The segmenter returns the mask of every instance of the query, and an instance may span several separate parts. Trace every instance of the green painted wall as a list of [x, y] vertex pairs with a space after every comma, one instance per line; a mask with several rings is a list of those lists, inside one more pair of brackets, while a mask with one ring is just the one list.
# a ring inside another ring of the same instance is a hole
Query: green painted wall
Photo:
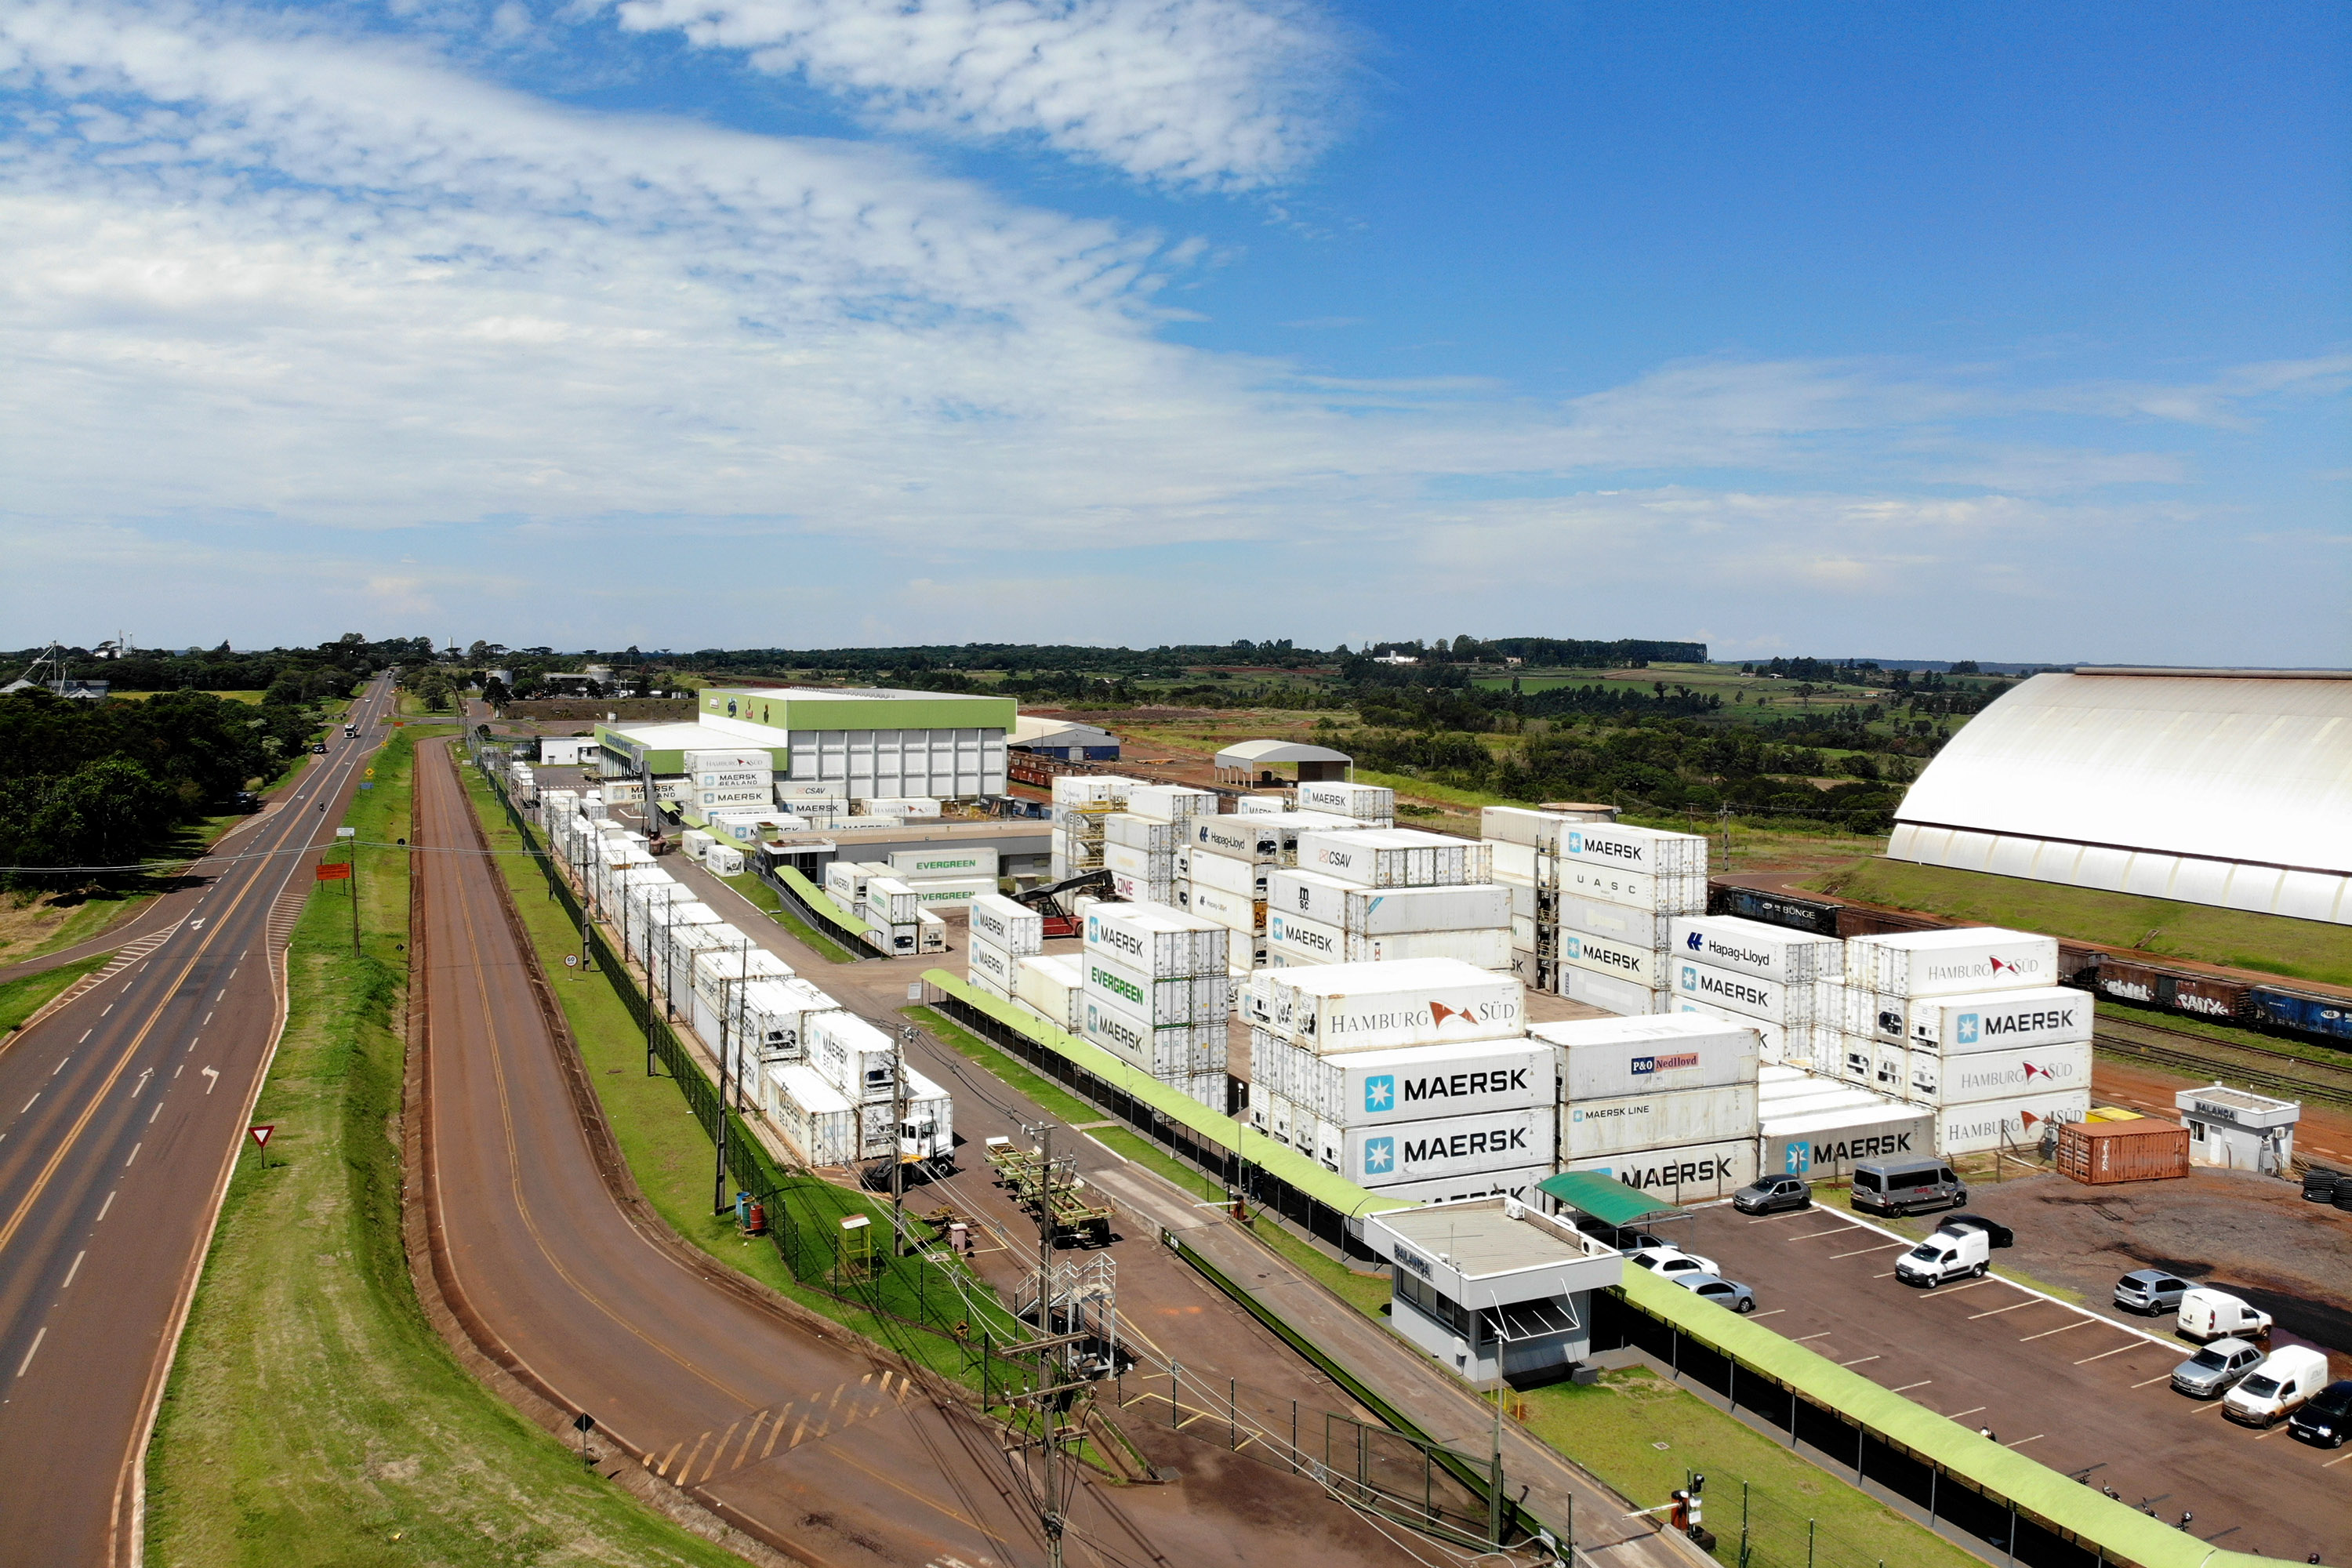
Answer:
[[940, 694], [905, 699], [801, 699], [775, 689], [711, 688], [701, 693], [701, 711], [787, 731], [994, 729], [1011, 731], [1018, 705], [1012, 698]]

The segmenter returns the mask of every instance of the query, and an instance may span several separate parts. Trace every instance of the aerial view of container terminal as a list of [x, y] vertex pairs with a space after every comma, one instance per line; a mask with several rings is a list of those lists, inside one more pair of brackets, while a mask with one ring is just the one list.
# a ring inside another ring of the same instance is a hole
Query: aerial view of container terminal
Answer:
[[1416, 9], [1350, 0], [89, 0], [0, 3], [0, 1568], [2235, 1568], [2352, 1562], [2352, 17], [2324, 5], [1924, 8], [1520, 0]]

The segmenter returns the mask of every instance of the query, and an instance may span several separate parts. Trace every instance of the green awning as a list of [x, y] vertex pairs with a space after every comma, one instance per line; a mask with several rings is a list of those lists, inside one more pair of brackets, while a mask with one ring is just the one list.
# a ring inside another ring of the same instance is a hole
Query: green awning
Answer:
[[1557, 1200], [1606, 1224], [1621, 1226], [1633, 1226], [1651, 1215], [1674, 1212], [1672, 1205], [1662, 1205], [1611, 1176], [1589, 1172], [1557, 1173], [1538, 1184], [1538, 1189]]

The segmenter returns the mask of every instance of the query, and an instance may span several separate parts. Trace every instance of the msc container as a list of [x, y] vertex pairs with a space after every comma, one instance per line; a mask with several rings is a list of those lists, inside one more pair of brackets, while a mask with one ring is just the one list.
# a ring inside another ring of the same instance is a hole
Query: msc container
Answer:
[[1915, 998], [2053, 984], [2059, 973], [2056, 939], [1992, 927], [1971, 927], [1894, 933], [1853, 939], [1848, 950], [1846, 978], [1851, 984], [1866, 984], [1879, 994]]
[[688, 859], [700, 862], [714, 841], [712, 835], [701, 830], [690, 829], [683, 833], [681, 842], [683, 851]]
[[1063, 956], [1031, 955], [1016, 959], [1016, 978], [1012, 996], [1064, 1031], [1077, 1033], [1077, 1009], [1083, 987], [1083, 967], [1076, 960]]
[[1537, 829], [1536, 846], [1561, 862], [1606, 867], [1618, 871], [1654, 877], [1676, 878], [1695, 874], [1703, 879], [1706, 871], [1707, 840], [1703, 837], [1616, 823], [1584, 822], [1548, 816]]
[[1913, 1004], [1906, 1011], [1907, 1037], [1914, 1048], [1933, 1048], [1948, 1057], [1972, 1052], [2089, 1041], [2094, 1032], [2095, 1004], [2090, 994], [2065, 987], [2039, 987], [1938, 998]]
[[1678, 1147], [1563, 1159], [1561, 1169], [1607, 1174], [1648, 1196], [1676, 1204], [1718, 1199], [1759, 1179], [1759, 1139], [1749, 1138], [1688, 1144]]
[[1287, 1053], [1303, 1079], [1291, 1097], [1323, 1119], [1342, 1126], [1363, 1126], [1522, 1109], [1553, 1102], [1557, 1088], [1551, 1048], [1524, 1042], [1472, 1042], [1320, 1058], [1294, 1049]]
[[1782, 983], [1800, 983], [1843, 978], [1844, 945], [1832, 938], [1799, 932], [1734, 916], [1687, 916], [1672, 919], [1668, 940], [1678, 956]]
[[1412, 829], [1363, 829], [1339, 833], [1321, 831], [1302, 834], [1297, 841], [1297, 862], [1300, 868], [1318, 871], [1363, 888], [1398, 889], [1491, 882], [1492, 855], [1486, 844]]
[[815, 1167], [847, 1165], [860, 1157], [858, 1109], [834, 1086], [808, 1066], [779, 1063], [768, 1068], [765, 1078], [765, 1109], [780, 1135], [804, 1165]]
[[1496, 883], [1381, 889], [1365, 889], [1328, 875], [1302, 869], [1284, 869], [1267, 877], [1267, 905], [1360, 936], [1383, 936], [1415, 932], [1457, 931], [1506, 926], [1511, 912], [1510, 889]]
[[838, 1010], [807, 1016], [803, 1025], [804, 1051], [809, 1063], [835, 1088], [856, 1103], [891, 1100], [896, 1088], [897, 1043], [881, 1029], [851, 1013]]
[[1605, 1100], [1661, 1091], [1678, 1091], [1756, 1084], [1759, 1077], [1758, 1040], [1753, 1031], [1698, 1015], [1677, 1014], [1551, 1022], [1531, 1026], [1528, 1035], [1557, 1054], [1562, 1096], [1570, 1100]]
[[1278, 953], [1311, 963], [1329, 964], [1347, 961], [1346, 933], [1338, 928], [1296, 915], [1273, 911], [1270, 907], [1267, 918], [1267, 942], [1270, 955]]
[[890, 852], [887, 860], [892, 873], [903, 880], [929, 880], [948, 879], [996, 878], [999, 873], [999, 853], [993, 847], [969, 848], [943, 846], [925, 849]]
[[1507, 925], [1481, 929], [1402, 932], [1385, 935], [1360, 935], [1352, 932], [1346, 935], [1345, 963], [1393, 962], [1433, 958], [1454, 958], [1483, 969], [1507, 973], [1510, 964], [1511, 932]]
[[1042, 913], [994, 892], [975, 895], [970, 903], [968, 920], [973, 941], [986, 940], [1012, 956], [1024, 957], [1042, 952]]
[[1157, 824], [1175, 824], [1200, 815], [1215, 815], [1218, 809], [1216, 794], [1213, 791], [1176, 785], [1145, 784], [1130, 789], [1127, 801], [1127, 813]]
[[1556, 923], [1563, 930], [1610, 939], [1631, 946], [1664, 952], [1672, 947], [1670, 931], [1675, 917], [1644, 909], [1561, 893], [1553, 899]]
[[1620, 1016], [1635, 1016], [1664, 1014], [1669, 1010], [1671, 993], [1664, 989], [1652, 990], [1638, 983], [1586, 969], [1555, 965], [1553, 977], [1557, 994]]
[[2126, 1121], [2083, 1121], [2063, 1123], [2059, 1133], [2055, 1163], [2060, 1173], [2079, 1183], [2095, 1184], [2186, 1177], [2189, 1167], [2189, 1136], [2187, 1127], [2143, 1118]]
[[2065, 1124], [2084, 1121], [2090, 1105], [2087, 1088], [2070, 1090], [2041, 1092], [2011, 1100], [1977, 1102], [1937, 1108], [1936, 1126], [1937, 1152], [1945, 1156], [2003, 1148], [2033, 1147]]
[[1949, 1058], [1925, 1052], [1907, 1052], [1907, 1093], [1928, 1103], [1951, 1105], [2018, 1098], [2045, 1090], [2089, 1089], [2092, 1071], [2092, 1044], [2086, 1040], [2073, 1043], [1979, 1052]]
[[1298, 809], [1326, 812], [1356, 820], [1392, 821], [1396, 814], [1393, 788], [1349, 782], [1302, 782], [1297, 787], [1294, 797]]
[[1018, 984], [1019, 959], [975, 933], [967, 945], [967, 965], [970, 977], [987, 981], [1007, 995], [1014, 994]]
[[1517, 980], [1449, 959], [1424, 959], [1385, 963], [1351, 963], [1286, 972], [1272, 978], [1272, 1026], [1322, 1054], [1525, 1035], [1525, 987]]
[[[1670, 984], [1676, 995], [1781, 1025], [1807, 1025], [1814, 1021], [1816, 995], [1815, 983], [1781, 983], [1685, 959], [1675, 961]], [[1902, 1037], [1899, 1029], [1894, 1037], [1899, 1043]]]
[[1663, 954], [1658, 950], [1587, 932], [1562, 930], [1557, 936], [1556, 960], [1564, 966], [1605, 974], [1647, 989], [1662, 987], [1666, 982]]
[[1229, 933], [1223, 926], [1156, 903], [1097, 904], [1086, 910], [1083, 925], [1084, 945], [1156, 976], [1225, 973]]
[[1193, 914], [1246, 936], [1265, 931], [1268, 910], [1265, 901], [1192, 881], [1181, 885], [1187, 910]]
[[1545, 1105], [1517, 1110], [1370, 1127], [1345, 1128], [1318, 1118], [1315, 1157], [1350, 1181], [1376, 1191], [1400, 1184], [1522, 1168], [1551, 1158], [1555, 1138], [1553, 1107]]

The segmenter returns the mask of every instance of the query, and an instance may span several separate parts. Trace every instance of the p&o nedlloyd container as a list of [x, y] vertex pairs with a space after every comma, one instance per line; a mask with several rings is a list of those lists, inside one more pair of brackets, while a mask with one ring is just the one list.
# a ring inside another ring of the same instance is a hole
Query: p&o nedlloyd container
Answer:
[[1528, 1035], [1557, 1053], [1562, 1096], [1570, 1100], [1605, 1100], [1664, 1090], [1706, 1089], [1758, 1082], [1759, 1071], [1757, 1038], [1749, 1030], [1696, 1016], [1674, 1014], [1655, 1016], [1559, 1021], [1531, 1026]]
[[1838, 980], [1843, 977], [1844, 944], [1836, 939], [1731, 916], [1676, 917], [1670, 921], [1669, 944], [1679, 958], [1785, 984]]
[[2094, 1034], [2095, 1002], [2090, 994], [2064, 987], [2038, 987], [1944, 997], [1912, 1004], [1907, 1012], [1908, 1037], [1914, 1049], [1935, 1049], [1948, 1057], [1974, 1052], [2088, 1041]]

